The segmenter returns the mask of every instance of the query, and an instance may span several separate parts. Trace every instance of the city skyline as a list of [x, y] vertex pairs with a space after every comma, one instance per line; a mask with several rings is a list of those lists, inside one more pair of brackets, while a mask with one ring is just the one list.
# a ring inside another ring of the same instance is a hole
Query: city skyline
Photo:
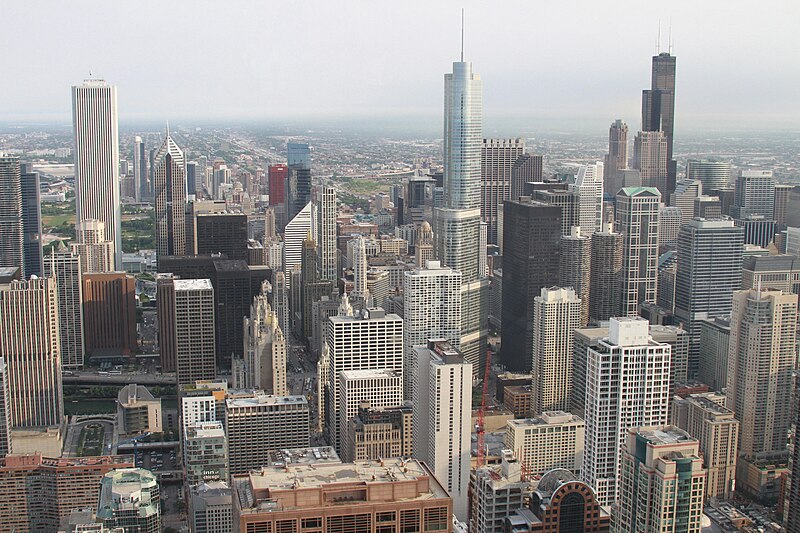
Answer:
[[[333, 6], [312, 2], [302, 6], [261, 8], [242, 4], [226, 13], [249, 15], [217, 21], [218, 39], [202, 40], [191, 24], [160, 32], [163, 17], [147, 18], [148, 10], [121, 6], [86, 9], [72, 33], [85, 25], [100, 39], [108, 35], [109, 46], [98, 49], [91, 40], [73, 42], [60, 24], [60, 5], [53, 3], [35, 13], [42, 38], [11, 56], [9, 68], [23, 77], [35, 73], [38, 83], [27, 86], [25, 92], [10, 84], [0, 88], [0, 97], [7, 105], [0, 121], [66, 120], [68, 105], [61, 88], [78, 83], [90, 70], [120, 88], [121, 121], [204, 118], [210, 120], [246, 118], [253, 120], [317, 117], [417, 118], [424, 122], [440, 119], [437, 85], [442, 71], [459, 49], [459, 6], [447, 2], [421, 9], [413, 4], [393, 7], [385, 18], [394, 24], [375, 24], [371, 13], [350, 2]], [[679, 130], [728, 125], [780, 128], [790, 125], [800, 113], [788, 87], [798, 85], [800, 74], [781, 66], [791, 60], [791, 45], [780, 46], [781, 26], [796, 18], [796, 7], [778, 3], [751, 13], [744, 9], [717, 9], [714, 3], [698, 5], [681, 2], [669, 7], [627, 9], [598, 3], [570, 13], [557, 6], [537, 7], [536, 20], [568, 20], [573, 38], [564, 40], [559, 24], [544, 24], [534, 32], [506, 27], [509, 19], [480, 4], [466, 3], [465, 53], [490, 83], [485, 89], [485, 115], [499, 120], [514, 117], [534, 122], [569, 125], [585, 130], [602, 127], [615, 118], [623, 118], [635, 132], [640, 127], [640, 88], [650, 86], [647, 67], [655, 51], [660, 20], [662, 51], [668, 51], [672, 33], [673, 53], [679, 57], [676, 126]], [[171, 84], [174, 77], [158, 75], [163, 67], [144, 59], [162, 52], [165, 46], [187, 60], [180, 87]], [[0, 38], [10, 49], [32, 12], [13, 2], [9, 7], [10, 31]], [[52, 50], [56, 38], [64, 58], [42, 73], [34, 59]], [[300, 48], [281, 36], [302, 21], [312, 37]], [[213, 16], [209, 2], [191, 5], [190, 15], [198, 24]], [[771, 41], [742, 38], [752, 27], [771, 26]], [[724, 92], [707, 91], [707, 79], [716, 79], [730, 88]], [[426, 39], [412, 38], [420, 24], [442, 30], [426, 32]], [[510, 6], [521, 19], [534, 8], [519, 4]], [[721, 30], [708, 39], [708, 20], [714, 21]], [[161, 11], [185, 10], [185, 4], [158, 6]], [[326, 79], [326, 84], [311, 83], [308, 72]], [[623, 33], [600, 31], [608, 24], [616, 24]], [[591, 87], [577, 81], [577, 76], [592, 79]], [[496, 54], [498, 48], [518, 51], [513, 54]], [[119, 20], [120, 24], [102, 24], [98, 20]], [[248, 31], [254, 24], [269, 31]], [[238, 38], [225, 38], [232, 30]], [[136, 23], [145, 16], [147, 24]]]

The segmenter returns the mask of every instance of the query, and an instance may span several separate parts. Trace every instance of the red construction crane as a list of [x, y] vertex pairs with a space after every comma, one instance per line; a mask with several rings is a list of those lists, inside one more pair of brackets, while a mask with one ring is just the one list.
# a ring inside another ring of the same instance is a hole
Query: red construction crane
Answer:
[[492, 350], [487, 350], [485, 365], [481, 402], [481, 406], [479, 410], [476, 430], [477, 436], [477, 466], [480, 467], [484, 465], [485, 459], [485, 413], [488, 394], [488, 388], [490, 376], [491, 360]]

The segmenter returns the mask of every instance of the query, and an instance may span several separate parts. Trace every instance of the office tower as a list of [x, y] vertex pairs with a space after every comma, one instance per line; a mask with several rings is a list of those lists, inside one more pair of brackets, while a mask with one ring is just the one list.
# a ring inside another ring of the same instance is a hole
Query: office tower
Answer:
[[700, 338], [699, 365], [697, 377], [698, 381], [707, 384], [712, 391], [722, 391], [727, 385], [730, 331], [730, 318], [716, 317], [704, 320], [699, 320]]
[[151, 197], [149, 178], [149, 174], [147, 168], [147, 155], [144, 144], [140, 136], [135, 136], [134, 141], [133, 167], [134, 175], [135, 198], [137, 202], [143, 202]]
[[498, 232], [502, 230], [498, 222], [498, 210], [504, 201], [511, 199], [512, 168], [517, 160], [524, 154], [525, 144], [523, 139], [483, 139], [481, 151], [481, 219], [488, 224], [488, 243], [497, 244], [498, 240]]
[[531, 482], [522, 479], [522, 466], [511, 450], [501, 450], [501, 465], [482, 465], [471, 472], [470, 487], [470, 531], [477, 533], [489, 533], [497, 531], [503, 531], [503, 521], [511, 513], [524, 507], [523, 496], [531, 487]]
[[657, 188], [662, 196], [666, 197], [672, 191], [668, 187], [668, 142], [664, 133], [660, 131], [640, 131], [634, 139], [634, 148], [633, 167], [640, 171], [641, 186]]
[[703, 394], [693, 394], [685, 398], [676, 397], [673, 401], [671, 419], [671, 423], [683, 430], [699, 441], [699, 446], [703, 459], [703, 466], [706, 470], [705, 497], [726, 500], [732, 498], [734, 481], [736, 475], [739, 423], [734, 417], [734, 413], [724, 406], [726, 396], [716, 393], [707, 393]]
[[197, 255], [218, 254], [223, 254], [230, 260], [241, 260], [246, 261], [248, 257], [247, 244], [248, 240], [247, 233], [247, 215], [233, 212], [218, 213], [197, 213], [196, 218], [196, 227]]
[[77, 243], [71, 243], [70, 247], [73, 253], [79, 256], [82, 274], [114, 272], [114, 245], [112, 241], [105, 240], [105, 224], [98, 220], [85, 220], [80, 222], [76, 226]]
[[655, 187], [640, 187], [638, 188], [623, 188], [617, 195], [616, 214], [619, 232], [623, 235], [622, 304], [621, 313], [625, 316], [637, 316], [639, 304], [645, 302], [656, 302], [657, 294], [658, 240], [659, 213], [661, 194]]
[[788, 533], [796, 533], [800, 532], [800, 473], [797, 466], [800, 465], [800, 446], [797, 445], [798, 441], [798, 434], [797, 429], [800, 425], [797, 420], [800, 418], [800, 395], [797, 390], [796, 384], [794, 394], [794, 420], [795, 430], [792, 436], [793, 442], [789, 476], [786, 489], [788, 493], [786, 497], [786, 508], [784, 514], [785, 519], [784, 525]]
[[283, 262], [284, 272], [289, 272], [293, 270], [295, 266], [301, 266], [302, 248], [302, 243], [311, 230], [313, 239], [316, 227], [313, 222], [312, 213], [312, 205], [309, 201], [286, 225], [284, 232], [284, 244], [283, 248], [284, 254]]
[[0, 456], [4, 457], [12, 452], [11, 433], [12, 429], [11, 412], [11, 403], [13, 400], [10, 394], [8, 370], [4, 357], [0, 357]]
[[770, 290], [744, 290], [734, 292], [730, 326], [729, 357], [727, 380], [727, 407], [735, 413], [741, 424], [739, 443], [740, 455], [750, 459], [773, 452], [780, 453], [785, 452], [788, 428], [790, 423], [792, 371], [796, 355], [795, 347], [797, 323], [797, 295]]
[[304, 143], [295, 143], [287, 142], [288, 184], [289, 218], [295, 217], [311, 199], [311, 158], [309, 145]]
[[640, 318], [610, 318], [608, 338], [599, 341], [597, 347], [587, 348], [585, 417], [586, 425], [586, 446], [582, 476], [585, 482], [594, 488], [602, 505], [610, 505], [617, 500], [619, 488], [617, 484], [620, 474], [620, 451], [628, 428], [667, 424], [668, 415], [671, 345], [657, 343], [649, 337], [648, 321]]
[[776, 233], [776, 224], [774, 220], [765, 218], [763, 215], [754, 215], [750, 214], [743, 218], [737, 218], [733, 220], [737, 227], [741, 227], [744, 231], [744, 243], [754, 245], [763, 248], [768, 247], [774, 240]]
[[596, 162], [595, 164], [581, 166], [573, 181], [568, 182], [568, 189], [575, 197], [574, 225], [579, 226], [583, 235], [589, 236], [602, 229], [603, 221], [603, 162]]
[[268, 302], [268, 286], [264, 285], [259, 295], [252, 300], [249, 318], [244, 318], [244, 357], [233, 361], [234, 388], [260, 389], [272, 395], [284, 396], [288, 394], [286, 375], [287, 348], [284, 334], [278, 323], [279, 319]]
[[155, 276], [157, 300], [156, 298], [158, 327], [157, 336], [158, 348], [160, 356], [161, 368], [162, 372], [175, 372], [177, 367], [175, 323], [175, 299], [174, 286], [175, 276], [170, 273], [159, 273]]
[[367, 403], [362, 402], [355, 417], [350, 420], [347, 435], [347, 441], [343, 449], [349, 454], [341, 458], [347, 462], [373, 460], [396, 457], [410, 457], [413, 453], [413, 410], [410, 404], [399, 406], [376, 408]]
[[[573, 336], [574, 353], [573, 354], [573, 384], [570, 397], [570, 412], [578, 414], [580, 416], [584, 416], [585, 411], [587, 376], [586, 370], [588, 354], [588, 348], [598, 348], [600, 341], [607, 339], [609, 331], [608, 327], [589, 327], [576, 329]], [[605, 325], [609, 322], [605, 320]]]
[[445, 341], [429, 339], [428, 344], [414, 347], [415, 366], [418, 371], [414, 381], [412, 402], [414, 406], [413, 426], [414, 436], [414, 457], [431, 466], [434, 474], [453, 498], [453, 513], [462, 521], [466, 521], [470, 463], [470, 450], [472, 395], [472, 365], [456, 350]]
[[534, 299], [532, 363], [531, 367], [533, 396], [532, 415], [538, 415], [544, 412], [569, 409], [569, 397], [572, 380], [573, 331], [581, 326], [581, 302], [572, 288], [541, 288], [541, 295]]
[[273, 296], [273, 303], [280, 328], [282, 332], [289, 332], [289, 326], [288, 292], [285, 273], [278, 271], [274, 273]]
[[662, 252], [673, 250], [676, 245], [679, 232], [681, 227], [682, 211], [676, 207], [669, 207], [662, 204], [659, 210], [658, 237], [659, 251]]
[[[526, 194], [525, 187], [526, 183], [535, 182], [541, 182], [543, 178], [543, 159], [542, 155], [522, 154], [514, 163], [512, 167], [511, 200], [516, 202], [522, 196]], [[499, 233], [502, 228], [498, 228]]]
[[28, 455], [4, 455], [0, 462], [0, 523], [5, 531], [59, 531], [60, 522], [70, 516], [74, 509], [93, 509], [97, 507], [100, 490], [100, 482], [104, 475], [118, 468], [133, 468], [134, 457], [125, 455], [72, 458], [49, 458], [37, 453]]
[[609, 129], [609, 148], [606, 157], [605, 155], [603, 180], [604, 186], [604, 193], [610, 195], [615, 195], [622, 186], [616, 186], [619, 184], [618, 171], [628, 168], [628, 126], [624, 121], [617, 119], [611, 125]]
[[354, 456], [354, 451], [348, 448], [350, 424], [353, 418], [357, 416], [360, 406], [365, 403], [375, 408], [383, 408], [400, 406], [403, 402], [403, 385], [402, 376], [392, 370], [375, 369], [371, 370], [350, 370], [340, 372], [338, 378], [339, 398], [336, 433], [340, 436], [340, 450], [336, 450], [340, 456], [349, 458]]
[[135, 291], [135, 279], [122, 272], [99, 274], [84, 274], [82, 280], [83, 314], [85, 351], [88, 355], [108, 353], [131, 355], [137, 351]]
[[367, 277], [368, 264], [366, 252], [366, 242], [363, 236], [358, 236], [352, 241], [354, 244], [352, 265], [354, 277], [354, 287], [352, 293], [353, 299], [366, 301], [368, 296]]
[[317, 221], [318, 226], [317, 235], [318, 246], [317, 261], [317, 269], [322, 280], [335, 281], [339, 278], [337, 239], [337, 227], [336, 223], [337, 209], [336, 190], [330, 186], [324, 186], [319, 194], [317, 210], [318, 214]]
[[[386, 314], [382, 308], [363, 309], [355, 314], [340, 314], [329, 318], [326, 336], [326, 342], [330, 360], [330, 364], [327, 383], [321, 384], [327, 387], [326, 402], [327, 427], [331, 434], [330, 441], [334, 448], [340, 449], [343, 436], [339, 434], [337, 420], [339, 405], [339, 392], [338, 381], [340, 372], [352, 370], [370, 370], [379, 369], [392, 370], [402, 376], [403, 368], [403, 320], [395, 314]], [[344, 310], [350, 304], [343, 298], [342, 302]]]
[[22, 217], [24, 272], [25, 278], [34, 275], [41, 277], [43, 270], [43, 258], [40, 193], [40, 181], [38, 172], [33, 171], [31, 164], [21, 164], [20, 170], [21, 213]]
[[123, 434], [162, 433], [162, 407], [160, 398], [155, 398], [146, 387], [133, 384], [123, 386], [119, 391], [117, 397], [117, 417], [118, 431]]
[[227, 481], [209, 481], [190, 487], [189, 504], [189, 519], [192, 529], [195, 533], [232, 533], [232, 492]]
[[185, 168], [186, 176], [186, 181], [187, 201], [194, 198], [196, 194], [198, 181], [197, 162], [193, 161], [188, 161], [190, 162], [186, 162]]
[[627, 432], [623, 446], [619, 496], [619, 502], [612, 520], [612, 531], [620, 533], [641, 532], [700, 532], [703, 513], [704, 489], [706, 473], [702, 465], [698, 441], [676, 426], [658, 426], [630, 428]]
[[717, 219], [722, 217], [721, 203], [718, 197], [701, 195], [694, 199], [694, 216], [700, 218], [713, 219]]
[[58, 298], [58, 314], [60, 347], [62, 367], [66, 369], [74, 369], [84, 367], [84, 343], [81, 270], [78, 255], [69, 252], [61, 240], [52, 250], [50, 255], [46, 257], [44, 264], [44, 277], [56, 279]]
[[686, 179], [690, 181], [699, 180], [702, 184], [703, 190], [706, 191], [728, 188], [731, 177], [731, 163], [728, 161], [719, 161], [688, 159], [686, 169]]
[[62, 423], [64, 415], [63, 397], [61, 379], [61, 364], [58, 316], [58, 295], [55, 279], [34, 278], [28, 281], [15, 281], [0, 286], [0, 356], [4, 357], [7, 366], [8, 386], [11, 402], [9, 408], [12, 428], [26, 428], [56, 426]]
[[462, 273], [462, 319], [460, 348], [466, 359], [472, 363], [477, 373], [483, 359], [488, 335], [488, 282], [480, 268], [480, 243], [481, 171], [482, 83], [479, 75], [473, 73], [471, 63], [461, 61], [453, 63], [453, 72], [445, 75], [445, 93], [443, 206], [434, 210], [434, 228], [435, 256], [444, 265]]
[[222, 421], [211, 421], [191, 424], [183, 437], [182, 446], [184, 453], [184, 464], [186, 475], [185, 480], [187, 485], [191, 487], [200, 483], [219, 481], [225, 481], [229, 478], [228, 467], [227, 443]]
[[73, 130], [75, 142], [74, 162], [75, 168], [76, 228], [86, 220], [98, 220], [104, 223], [103, 241], [113, 242], [114, 268], [122, 271], [121, 214], [119, 180], [119, 146], [116, 87], [108, 85], [104, 80], [89, 79], [80, 86], [72, 86], [72, 104]]
[[621, 310], [621, 300], [624, 236], [614, 232], [611, 224], [607, 224], [603, 231], [593, 234], [591, 238], [591, 265], [589, 305], [589, 322], [595, 324], [608, 320], [613, 316], [618, 316]]
[[674, 391], [677, 385], [686, 384], [688, 370], [690, 337], [688, 332], [675, 325], [667, 325], [652, 323], [649, 327], [649, 334], [653, 341], [663, 344], [669, 344], [671, 347], [671, 359], [669, 379], [670, 388], [670, 392]]
[[559, 271], [559, 287], [570, 287], [575, 291], [575, 295], [581, 300], [581, 309], [580, 326], [587, 326], [589, 318], [592, 247], [592, 238], [584, 234], [581, 227], [573, 227], [571, 235], [561, 237], [561, 251]]
[[502, 315], [502, 337], [504, 341], [501, 352], [502, 363], [511, 370], [529, 370], [532, 359], [534, 299], [540, 295], [542, 288], [557, 285], [559, 276], [561, 235], [561, 210], [556, 207], [524, 198], [504, 203], [504, 236]]
[[787, 225], [787, 211], [795, 206], [790, 205], [790, 199], [796, 188], [796, 185], [790, 184], [776, 184], [774, 191], [774, 218], [779, 229], [784, 229]]
[[800, 259], [792, 255], [766, 255], [764, 256], [749, 256], [743, 258], [742, 275], [742, 289], [767, 289], [780, 290], [786, 293], [800, 294]]
[[[177, 380], [177, 384], [191, 384], [199, 380], [208, 380], [216, 378], [215, 323], [214, 289], [209, 279], [175, 279], [172, 283], [174, 288], [171, 295], [174, 299], [174, 315], [165, 319], [174, 321], [174, 340]], [[171, 341], [168, 339], [159, 339], [163, 344]]]
[[270, 206], [285, 205], [286, 199], [285, 189], [289, 171], [287, 165], [283, 164], [276, 164], [268, 166], [268, 171]]
[[489, 273], [487, 265], [488, 261], [487, 253], [488, 251], [488, 224], [481, 220], [479, 228], [479, 258], [478, 271], [481, 277], [488, 277]]
[[21, 170], [18, 156], [0, 154], [0, 267], [20, 267], [22, 271], [22, 276], [25, 277], [24, 266], [24, 240], [22, 212]]
[[[232, 477], [234, 532], [241, 533], [252, 531], [279, 531], [278, 527], [301, 531], [301, 524], [319, 524], [318, 529], [331, 532], [376, 531], [380, 525], [393, 529], [417, 533], [425, 531], [451, 531], [453, 509], [452, 499], [427, 464], [413, 459], [387, 459], [382, 461], [350, 463], [315, 461], [267, 467], [247, 475]], [[335, 495], [331, 493], [333, 480], [349, 480], [352, 486], [361, 488], [359, 493]], [[329, 500], [339, 498], [353, 498], [344, 504]]]
[[551, 470], [564, 469], [577, 473], [582, 470], [585, 444], [585, 423], [580, 417], [564, 411], [552, 411], [543, 413], [538, 417], [509, 420], [504, 437], [503, 446], [513, 451], [531, 476], [542, 475]]
[[742, 260], [743, 232], [741, 228], [735, 227], [731, 219], [708, 220], [694, 219], [681, 227], [678, 243], [678, 255], [675, 285], [675, 316], [682, 320], [691, 337], [688, 377], [695, 378], [699, 369], [700, 330], [696, 320], [712, 317], [730, 315], [732, 294], [742, 286]]
[[434, 259], [433, 246], [434, 239], [432, 229], [430, 225], [427, 221], [423, 221], [420, 226], [419, 230], [417, 234], [417, 239], [415, 245], [415, 265], [419, 268], [426, 268], [427, 262]]
[[403, 325], [405, 362], [404, 375], [404, 398], [411, 400], [411, 381], [416, 374], [416, 369], [410, 367], [412, 360], [411, 356], [414, 346], [425, 344], [428, 339], [445, 339], [455, 348], [459, 348], [461, 321], [461, 273], [446, 267], [442, 267], [438, 261], [429, 261], [426, 268], [419, 268], [403, 273]]
[[643, 90], [642, 99], [642, 130], [646, 132], [662, 132], [666, 142], [666, 160], [668, 164], [669, 174], [668, 187], [662, 194], [669, 194], [674, 188], [676, 180], [676, 163], [673, 159], [675, 84], [676, 58], [669, 52], [662, 52], [652, 58], [651, 90]]
[[744, 219], [751, 215], [759, 215], [768, 220], [774, 220], [775, 179], [771, 170], [741, 170], [736, 182], [735, 193], [735, 204], [732, 208], [732, 217], [739, 219]]
[[261, 281], [257, 279], [244, 261], [214, 260], [211, 278], [214, 291], [216, 311], [214, 319], [215, 325], [217, 368], [231, 369], [232, 357], [241, 357], [243, 353], [243, 318], [248, 315], [253, 297], [261, 285]]
[[[548, 184], [545, 185], [546, 189], [535, 189], [531, 191], [533, 200], [561, 208], [561, 235], [570, 235], [572, 227], [577, 225], [576, 218], [578, 196], [571, 191], [567, 190], [567, 183], [552, 186]], [[567, 175], [566, 179], [571, 178]]]
[[225, 423], [228, 439], [229, 466], [231, 475], [244, 473], [268, 464], [270, 452], [278, 450], [309, 446], [309, 406], [305, 396], [275, 396], [267, 395], [260, 391], [255, 391], [253, 396], [229, 398], [226, 400]]
[[[167, 130], [166, 137], [155, 155], [153, 174], [153, 192], [155, 207], [155, 240], [157, 257], [163, 256], [182, 255], [187, 254], [186, 239], [185, 206], [187, 199], [186, 169], [184, 155]], [[214, 238], [203, 232], [198, 223], [198, 246], [203, 246]], [[235, 239], [235, 233], [227, 236], [231, 240]], [[228, 256], [232, 259], [239, 259], [239, 257]], [[199, 250], [198, 253], [211, 253]]]
[[670, 207], [679, 208], [681, 213], [681, 224], [685, 224], [697, 216], [694, 212], [695, 200], [703, 194], [703, 185], [701, 181], [697, 180], [692, 181], [688, 180], [683, 180], [676, 183], [676, 189], [670, 194], [669, 203]]
[[303, 252], [301, 272], [301, 299], [299, 306], [295, 306], [294, 311], [297, 326], [296, 333], [306, 339], [311, 339], [313, 332], [313, 304], [319, 301], [325, 296], [331, 295], [334, 291], [334, 285], [332, 280], [321, 280], [317, 268], [317, 246], [313, 240], [308, 239], [303, 241]]
[[530, 511], [524, 508], [517, 511], [504, 521], [504, 531], [514, 532], [559, 533], [570, 531], [581, 531], [585, 533], [609, 533], [611, 518], [608, 512], [596, 499], [594, 490], [588, 485], [578, 480], [577, 476], [563, 469], [556, 469], [544, 475], [537, 486], [531, 497]]
[[120, 468], [107, 473], [101, 478], [99, 500], [97, 504], [97, 520], [107, 528], [121, 527], [125, 531], [136, 531], [140, 533], [158, 533], [161, 529], [160, 491], [157, 477], [149, 471], [141, 468]]

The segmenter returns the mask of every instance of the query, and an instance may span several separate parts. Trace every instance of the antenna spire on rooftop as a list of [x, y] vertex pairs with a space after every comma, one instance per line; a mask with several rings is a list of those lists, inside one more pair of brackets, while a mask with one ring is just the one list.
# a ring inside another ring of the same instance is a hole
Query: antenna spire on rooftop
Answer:
[[462, 6], [461, 29], [461, 62], [465, 61], [464, 60], [464, 9]]
[[671, 20], [670, 18], [669, 27], [669, 37], [668, 52], [671, 56], [672, 54], [673, 48], [672, 31], [671, 24]]
[[656, 55], [660, 54], [661, 50], [661, 22], [659, 18], [658, 25], [658, 34], [656, 44]]

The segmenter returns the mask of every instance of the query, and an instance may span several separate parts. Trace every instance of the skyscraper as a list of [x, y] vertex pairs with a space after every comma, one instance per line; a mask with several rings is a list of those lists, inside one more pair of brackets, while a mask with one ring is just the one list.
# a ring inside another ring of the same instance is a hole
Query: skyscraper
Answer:
[[[522, 154], [514, 163], [512, 167], [511, 200], [516, 201], [521, 196], [526, 195], [525, 184], [531, 182], [541, 182], [543, 178], [543, 159], [542, 155]], [[501, 232], [501, 228], [498, 228], [498, 232]]]
[[617, 195], [616, 215], [619, 231], [623, 236], [623, 267], [622, 271], [623, 283], [622, 306], [621, 313], [625, 316], [638, 316], [638, 304], [645, 302], [656, 302], [657, 294], [658, 260], [658, 236], [659, 214], [661, 195], [658, 189], [652, 187], [622, 188]]
[[621, 309], [622, 271], [623, 265], [623, 236], [613, 231], [612, 224], [608, 224], [603, 231], [592, 235], [591, 252], [591, 268], [589, 306], [589, 321], [595, 324], [608, 320], [613, 316], [619, 316]]
[[149, 174], [147, 168], [147, 153], [143, 142], [141, 136], [135, 136], [134, 141], [133, 167], [134, 173], [134, 177], [135, 199], [139, 202], [147, 201], [151, 196], [149, 178]]
[[34, 278], [28, 281], [13, 281], [7, 285], [0, 285], [0, 354], [5, 360], [7, 367], [8, 384], [11, 402], [9, 407], [11, 424], [15, 428], [43, 427], [60, 425], [64, 417], [58, 313], [58, 294], [55, 280], [46, 278]]
[[488, 224], [488, 243], [497, 244], [498, 240], [498, 232], [503, 230], [499, 227], [498, 216], [498, 210], [504, 201], [511, 199], [512, 168], [519, 157], [524, 154], [525, 144], [523, 139], [483, 139], [481, 154], [481, 219]]
[[[642, 132], [663, 132], [666, 143], [666, 153], [667, 171], [665, 187], [661, 194], [667, 195], [674, 190], [676, 179], [676, 163], [673, 159], [673, 143], [675, 107], [675, 88], [676, 58], [668, 52], [662, 52], [652, 58], [652, 68], [651, 89], [643, 91], [642, 100]], [[650, 186], [643, 178], [643, 185]]]
[[337, 380], [338, 394], [339, 399], [336, 420], [337, 427], [336, 434], [340, 435], [338, 454], [343, 457], [350, 457], [354, 454], [349, 448], [349, 432], [351, 420], [357, 416], [360, 406], [366, 404], [375, 408], [384, 408], [401, 406], [403, 402], [403, 381], [401, 375], [392, 370], [378, 369], [368, 370], [349, 370], [340, 372]]
[[735, 204], [732, 208], [732, 217], [739, 219], [745, 219], [752, 215], [759, 215], [768, 220], [774, 220], [775, 179], [771, 170], [742, 170], [737, 178], [735, 190]]
[[549, 411], [567, 411], [570, 406], [570, 394], [572, 382], [573, 331], [581, 326], [581, 302], [572, 288], [541, 288], [541, 294], [534, 299], [532, 363], [531, 367], [533, 400], [531, 416], [536, 416]]
[[0, 267], [20, 267], [24, 278], [24, 256], [22, 210], [22, 199], [20, 175], [21, 171], [18, 156], [0, 154]]
[[[187, 194], [184, 155], [167, 130], [166, 136], [154, 159], [154, 176], [153, 191], [155, 206], [155, 240], [157, 257], [171, 255], [185, 255], [187, 250], [186, 243], [186, 229], [185, 218]], [[229, 257], [234, 260], [239, 257]], [[201, 241], [200, 234], [197, 241]]]
[[561, 233], [561, 209], [557, 206], [532, 201], [527, 197], [523, 197], [518, 201], [504, 202], [504, 219], [503, 237], [505, 250], [503, 259], [502, 306], [502, 342], [501, 357], [506, 367], [512, 370], [529, 370], [532, 358], [534, 298], [540, 296], [542, 288], [557, 285], [559, 280]]
[[700, 337], [701, 330], [698, 320], [729, 315], [731, 310], [733, 293], [741, 287], [742, 279], [742, 265], [743, 231], [741, 227], [735, 227], [731, 219], [710, 220], [694, 219], [681, 227], [678, 242], [678, 254], [675, 287], [675, 315], [683, 321], [684, 327], [691, 335], [688, 371], [688, 378], [695, 378], [699, 369]]
[[443, 266], [437, 261], [429, 261], [427, 267], [403, 272], [403, 300], [404, 304], [403, 323], [405, 363], [404, 395], [406, 399], [411, 399], [411, 381], [416, 374], [416, 369], [410, 367], [412, 360], [411, 356], [414, 346], [425, 344], [428, 339], [446, 339], [456, 350], [460, 344], [461, 321], [461, 273]]
[[174, 307], [176, 370], [178, 384], [192, 384], [199, 380], [210, 380], [216, 377], [214, 302], [214, 289], [209, 279], [187, 280], [177, 279], [173, 281], [175, 302]]
[[44, 261], [44, 277], [55, 279], [57, 285], [58, 301], [59, 335], [62, 367], [67, 369], [80, 368], [84, 366], [84, 344], [81, 270], [79, 257], [68, 250], [61, 240]]
[[693, 181], [697, 180], [701, 182], [704, 191], [710, 191], [728, 188], [731, 178], [731, 163], [728, 161], [719, 161], [687, 159], [686, 176], [687, 180]]
[[75, 163], [76, 227], [86, 220], [98, 220], [104, 223], [104, 240], [112, 242], [114, 247], [115, 269], [122, 270], [121, 217], [119, 179], [119, 147], [116, 87], [107, 84], [104, 80], [91, 79], [78, 86], [72, 86], [73, 131], [75, 138]]
[[628, 169], [628, 147], [627, 143], [628, 127], [624, 121], [617, 119], [611, 125], [609, 129], [609, 148], [605, 159], [603, 179], [604, 189], [605, 194], [616, 195], [619, 189], [623, 186], [617, 176], [619, 170]]
[[591, 248], [592, 238], [582, 235], [580, 227], [573, 227], [573, 235], [561, 237], [561, 253], [559, 271], [559, 287], [571, 287], [581, 302], [580, 327], [585, 327], [588, 323], [589, 318], [590, 296], [591, 266], [592, 252]]
[[288, 193], [289, 211], [288, 218], [291, 219], [295, 217], [311, 199], [311, 158], [309, 145], [304, 143], [297, 143], [287, 142], [288, 182]]
[[585, 417], [586, 425], [586, 445], [584, 457], [583, 479], [594, 488], [601, 505], [611, 505], [617, 500], [621, 448], [629, 428], [666, 424], [668, 417], [671, 345], [656, 342], [649, 337], [648, 321], [638, 318], [611, 318], [608, 338], [598, 342], [598, 346], [587, 348]]
[[33, 275], [41, 276], [43, 271], [43, 255], [42, 236], [41, 215], [40, 184], [39, 173], [34, 171], [31, 164], [21, 164], [20, 169], [20, 180], [22, 213], [24, 274], [27, 278]]
[[668, 177], [668, 143], [665, 134], [659, 131], [640, 131], [634, 139], [634, 150], [633, 165], [640, 173], [642, 187], [653, 187], [658, 189], [665, 198], [674, 190], [674, 181], [671, 188], [667, 185]]
[[73, 253], [78, 254], [83, 274], [111, 272], [115, 270], [114, 265], [114, 243], [105, 239], [105, 224], [98, 220], [84, 220], [76, 226], [77, 243], [71, 243], [70, 247]]
[[471, 63], [463, 61], [463, 54], [460, 62], [453, 62], [453, 72], [445, 75], [444, 114], [444, 150], [443, 207], [434, 209], [434, 222], [435, 256], [444, 265], [462, 273], [462, 319], [460, 347], [463, 355], [477, 370], [480, 366], [488, 335], [488, 282], [480, 268], [481, 174], [482, 120], [482, 83], [479, 75], [473, 73]]
[[575, 197], [574, 225], [579, 226], [583, 235], [590, 236], [594, 233], [601, 230], [603, 222], [603, 163], [598, 162], [594, 164], [581, 166], [573, 181], [569, 183], [568, 189]]
[[284, 233], [283, 262], [284, 272], [288, 273], [296, 267], [301, 267], [302, 249], [302, 245], [303, 241], [311, 230], [313, 239], [316, 230], [316, 226], [313, 222], [312, 211], [312, 205], [309, 201], [286, 226]]
[[100, 486], [100, 495], [97, 510], [97, 518], [105, 527], [112, 530], [119, 527], [125, 530], [139, 531], [143, 533], [157, 533], [161, 527], [161, 506], [159, 485], [157, 477], [149, 471], [139, 468], [120, 468], [107, 473], [103, 476]]
[[244, 318], [244, 356], [233, 360], [234, 388], [260, 389], [272, 395], [284, 396], [288, 394], [286, 375], [286, 339], [280, 326], [277, 314], [273, 311], [268, 301], [267, 285], [262, 285], [262, 292], [252, 300], [250, 318]]
[[317, 269], [322, 280], [331, 281], [337, 280], [339, 276], [336, 216], [337, 218], [337, 207], [336, 190], [330, 186], [324, 186], [319, 194], [317, 214], [318, 212], [317, 222], [318, 226], [317, 235], [318, 248], [317, 253]]
[[799, 296], [771, 290], [744, 290], [733, 293], [733, 307], [731, 315], [727, 383], [727, 407], [734, 411], [741, 424], [739, 443], [740, 454], [746, 458], [752, 459], [764, 454], [785, 452], [791, 411], [792, 373], [796, 355], [797, 305]]

